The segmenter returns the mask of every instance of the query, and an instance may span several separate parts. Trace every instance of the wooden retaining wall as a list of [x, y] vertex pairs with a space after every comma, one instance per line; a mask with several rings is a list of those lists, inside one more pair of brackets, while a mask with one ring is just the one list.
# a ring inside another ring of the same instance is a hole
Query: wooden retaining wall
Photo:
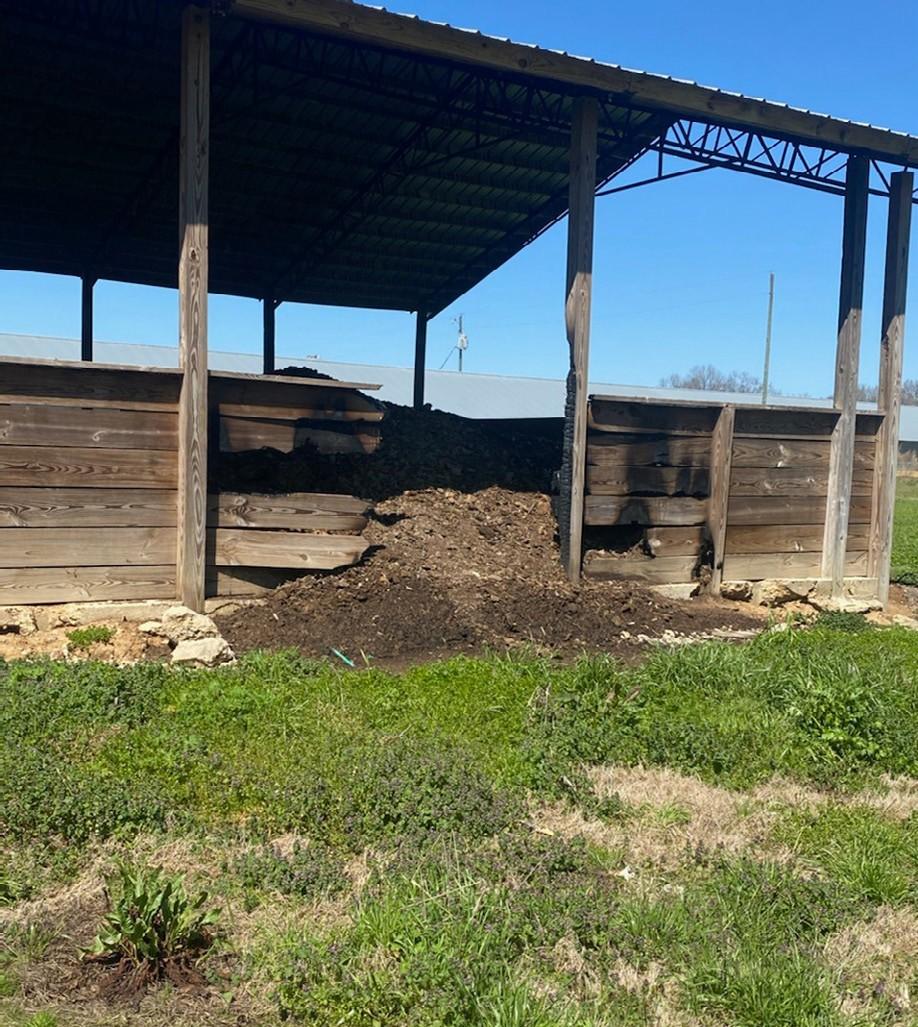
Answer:
[[[0, 366], [0, 605], [31, 604], [94, 600], [167, 599], [176, 597], [179, 372], [7, 359]], [[207, 590], [210, 595], [242, 595], [260, 592], [301, 571], [342, 567], [359, 561], [367, 546], [361, 536], [369, 512], [367, 504], [350, 496], [303, 494], [272, 496], [211, 494], [207, 512]], [[346, 384], [211, 374], [210, 398], [213, 427], [224, 437], [224, 420], [232, 422], [236, 440], [230, 448], [257, 448], [268, 443], [259, 432], [290, 429], [289, 448], [309, 425], [344, 425], [378, 434], [382, 408]]]
[[176, 593], [177, 441], [177, 404], [181, 379], [178, 373], [80, 368], [77, 372], [65, 365], [31, 365], [10, 362], [3, 365], [0, 389], [0, 604], [49, 603], [87, 599], [171, 598]]
[[[786, 411], [737, 408], [729, 474], [730, 480], [722, 572], [724, 580], [760, 580], [768, 578], [817, 578], [821, 577], [831, 437], [837, 415], [831, 411]], [[871, 522], [876, 436], [880, 421], [878, 415], [858, 414], [845, 571], [848, 577], [866, 577]]]
[[[760, 580], [768, 578], [820, 578], [831, 438], [837, 415], [834, 411], [779, 407], [710, 405], [702, 403], [662, 403], [593, 396], [590, 404], [584, 524], [589, 536], [583, 570], [588, 576], [676, 583], [704, 580]], [[847, 577], [866, 577], [872, 516], [876, 437], [883, 418], [874, 414], [858, 414], [846, 563]], [[640, 530], [636, 541], [623, 532], [627, 527]]]

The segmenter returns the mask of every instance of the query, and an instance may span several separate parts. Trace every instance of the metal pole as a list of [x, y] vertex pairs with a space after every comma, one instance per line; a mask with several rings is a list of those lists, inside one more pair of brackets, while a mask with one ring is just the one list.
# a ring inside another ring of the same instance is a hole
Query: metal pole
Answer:
[[413, 404], [414, 410], [421, 410], [424, 404], [427, 331], [428, 317], [426, 311], [418, 310], [416, 324]]
[[770, 275], [769, 288], [769, 299], [767, 321], [764, 368], [763, 379], [763, 392], [762, 399], [763, 405], [768, 403], [768, 397], [772, 339], [773, 316], [775, 295], [775, 276], [773, 271]]

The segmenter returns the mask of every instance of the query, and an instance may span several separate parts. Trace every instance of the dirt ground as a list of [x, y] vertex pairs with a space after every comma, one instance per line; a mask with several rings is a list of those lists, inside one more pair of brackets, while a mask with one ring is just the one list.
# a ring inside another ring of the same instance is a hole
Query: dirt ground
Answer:
[[561, 571], [555, 521], [548, 493], [552, 476], [561, 459], [557, 431], [498, 429], [438, 412], [388, 407], [381, 448], [371, 456], [316, 459], [314, 453], [236, 455], [224, 461], [219, 475], [224, 488], [245, 481], [249, 488], [264, 492], [304, 488], [353, 493], [375, 501], [375, 515], [364, 535], [372, 546], [363, 564], [340, 572], [306, 576], [273, 592], [264, 605], [217, 619], [219, 626], [237, 653], [260, 647], [296, 647], [309, 656], [327, 656], [336, 650], [360, 666], [372, 658], [388, 661], [529, 645], [563, 656], [586, 650], [624, 652], [671, 631], [682, 636], [760, 627], [762, 617], [746, 607], [704, 599], [674, 601], [630, 583], [586, 583], [573, 588]]

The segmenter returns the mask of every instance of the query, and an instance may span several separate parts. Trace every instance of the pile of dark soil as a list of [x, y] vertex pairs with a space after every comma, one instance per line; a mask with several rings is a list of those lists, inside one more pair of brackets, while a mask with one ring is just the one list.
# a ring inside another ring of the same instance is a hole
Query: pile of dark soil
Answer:
[[[264, 604], [221, 618], [220, 628], [237, 651], [268, 647], [293, 647], [318, 658], [338, 650], [359, 665], [369, 658], [395, 661], [527, 644], [564, 656], [583, 651], [629, 651], [638, 643], [637, 636], [701, 633], [724, 627], [746, 628], [760, 623], [732, 606], [708, 600], [672, 601], [632, 583], [598, 582], [571, 586], [562, 571], [548, 488], [560, 460], [560, 437], [538, 431], [504, 430], [442, 413], [389, 407], [380, 450], [371, 456], [316, 459], [310, 454], [241, 455], [262, 473], [258, 491], [310, 490], [353, 493], [376, 501], [375, 514], [364, 534], [372, 546], [362, 564], [339, 572], [307, 575], [272, 592]], [[296, 468], [305, 470], [300, 485]]]
[[547, 492], [561, 460], [561, 429], [532, 427], [501, 427], [431, 410], [419, 411], [386, 403], [381, 447], [373, 454], [322, 455], [310, 444], [286, 454], [273, 450], [220, 454], [216, 471], [216, 483], [221, 489], [260, 492], [314, 491], [352, 494], [375, 501], [404, 493], [438, 487], [473, 492], [495, 485], [518, 491]]

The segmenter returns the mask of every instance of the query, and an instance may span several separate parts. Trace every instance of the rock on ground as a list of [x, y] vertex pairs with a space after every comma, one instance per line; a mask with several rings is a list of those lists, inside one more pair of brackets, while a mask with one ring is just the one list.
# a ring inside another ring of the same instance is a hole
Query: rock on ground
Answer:
[[179, 641], [172, 653], [171, 664], [178, 665], [212, 667], [222, 664], [233, 662], [235, 658], [233, 651], [224, 638], [215, 637], [187, 639]]

